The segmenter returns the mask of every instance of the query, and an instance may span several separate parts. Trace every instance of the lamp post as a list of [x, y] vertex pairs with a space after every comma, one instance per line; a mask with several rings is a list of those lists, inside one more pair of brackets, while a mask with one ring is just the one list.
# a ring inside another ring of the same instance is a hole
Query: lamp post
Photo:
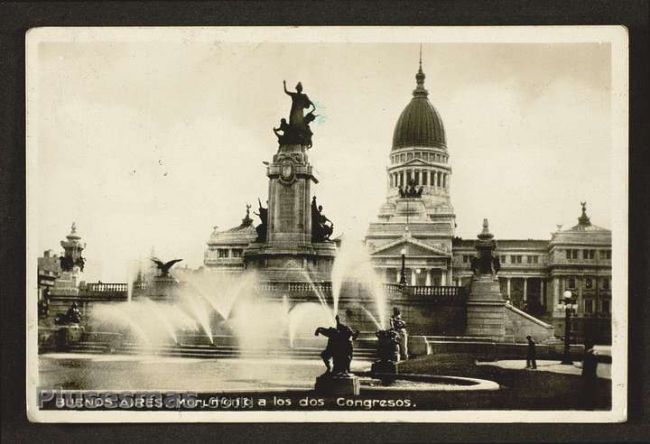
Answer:
[[570, 324], [572, 311], [577, 309], [577, 306], [571, 292], [567, 290], [563, 294], [563, 298], [561, 302], [557, 305], [558, 310], [564, 309], [565, 313], [565, 322], [564, 345], [564, 355], [561, 364], [573, 365], [570, 355], [570, 336], [571, 328]]
[[401, 261], [400, 280], [399, 285], [404, 288], [407, 284], [405, 272], [405, 259], [406, 249], [402, 249], [401, 252]]

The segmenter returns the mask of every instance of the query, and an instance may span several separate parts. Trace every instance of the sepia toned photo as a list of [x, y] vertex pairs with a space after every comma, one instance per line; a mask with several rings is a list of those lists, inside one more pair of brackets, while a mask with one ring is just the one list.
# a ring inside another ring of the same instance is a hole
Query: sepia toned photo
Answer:
[[627, 34], [621, 26], [566, 27], [470, 27], [36, 28], [27, 32], [27, 402], [29, 419], [38, 422], [321, 422], [325, 421], [500, 422], [620, 422], [626, 419], [627, 361]]

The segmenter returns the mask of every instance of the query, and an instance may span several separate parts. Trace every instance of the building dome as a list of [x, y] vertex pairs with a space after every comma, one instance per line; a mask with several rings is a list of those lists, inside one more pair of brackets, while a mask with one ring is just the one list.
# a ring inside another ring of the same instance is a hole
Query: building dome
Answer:
[[428, 92], [424, 87], [424, 82], [425, 76], [420, 65], [420, 67], [416, 76], [417, 86], [413, 93], [413, 97], [410, 102], [402, 112], [398, 120], [394, 132], [392, 150], [408, 147], [423, 147], [446, 148], [446, 141], [444, 127], [440, 116], [432, 104], [428, 101]]

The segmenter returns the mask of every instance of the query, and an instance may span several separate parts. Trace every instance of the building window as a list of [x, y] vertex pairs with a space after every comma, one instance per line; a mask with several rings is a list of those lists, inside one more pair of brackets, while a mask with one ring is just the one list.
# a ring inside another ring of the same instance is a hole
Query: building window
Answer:
[[528, 255], [527, 258], [527, 263], [532, 264], [537, 264], [538, 262], [538, 256], [534, 255]]
[[510, 262], [514, 264], [514, 263], [519, 264], [523, 263], [522, 262], [522, 256], [520, 255], [511, 255], [510, 258], [511, 259]]
[[414, 171], [414, 180], [416, 185], [419, 185], [420, 181], [420, 172], [421, 171], [418, 170]]
[[608, 278], [603, 278], [602, 283], [602, 289], [605, 290], [609, 290], [610, 288], [610, 279]]
[[502, 255], [501, 254], [500, 259], [501, 264], [505, 264], [506, 262], [507, 257], [506, 255]]
[[566, 258], [569, 259], [578, 259], [578, 251], [580, 250], [574, 249], [567, 249], [566, 252]]
[[218, 257], [221, 258], [228, 258], [229, 256], [229, 250], [227, 249], [218, 249]]
[[420, 159], [422, 156], [423, 155], [419, 152], [416, 152], [415, 154], [415, 158]]
[[243, 251], [243, 249], [233, 249], [232, 252], [232, 257], [236, 257], [237, 258], [242, 257]]
[[593, 300], [591, 299], [585, 299], [584, 302], [584, 312], [590, 314], [591, 314], [594, 312], [593, 308]]
[[605, 260], [605, 259], [610, 260], [611, 258], [611, 250], [601, 250], [600, 253], [600, 259]]
[[568, 279], [567, 277], [567, 282], [566, 284], [568, 289], [575, 289], [576, 287], [576, 278], [574, 277], [569, 277]]
[[593, 287], [593, 281], [591, 277], [587, 277], [585, 280], [585, 288], [590, 289], [594, 288]]
[[405, 154], [401, 154], [400, 157], [400, 161], [403, 162], [405, 161]]
[[595, 257], [595, 250], [585, 249], [583, 251], [583, 259], [594, 259]]
[[470, 255], [463, 255], [463, 263], [469, 263], [471, 260], [472, 256]]
[[606, 299], [603, 299], [601, 303], [602, 305], [602, 312], [608, 314], [610, 313], [610, 300]]
[[407, 157], [406, 158], [407, 160], [411, 160], [413, 157], [413, 153], [407, 153]]
[[428, 173], [426, 170], [422, 172], [422, 185], [428, 185]]

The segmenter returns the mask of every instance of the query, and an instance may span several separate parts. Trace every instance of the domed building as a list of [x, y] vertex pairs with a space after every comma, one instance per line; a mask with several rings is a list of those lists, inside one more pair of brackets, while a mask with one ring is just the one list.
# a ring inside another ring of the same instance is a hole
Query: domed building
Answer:
[[421, 63], [416, 76], [416, 87], [413, 91], [411, 99], [400, 115], [395, 126], [387, 171], [388, 190], [386, 202], [381, 207], [376, 221], [370, 224], [365, 242], [370, 249], [376, 266], [388, 282], [399, 283], [401, 278], [401, 259], [403, 253], [406, 257], [406, 283], [411, 286], [450, 285], [453, 279], [452, 264], [452, 241], [455, 225], [455, 214], [450, 200], [451, 170], [443, 122], [439, 114], [429, 99], [429, 94], [425, 86], [425, 77]]
[[[476, 254], [475, 239], [462, 239], [455, 236], [456, 219], [451, 199], [451, 158], [442, 117], [431, 101], [425, 85], [426, 78], [421, 61], [415, 77], [416, 84], [409, 101], [397, 119], [390, 148], [386, 173], [386, 199], [368, 228], [365, 239], [374, 267], [386, 285], [389, 304], [400, 308], [413, 334], [461, 336], [465, 334], [468, 290], [473, 274], [471, 263]], [[500, 260], [498, 279], [505, 306], [503, 318], [505, 340], [523, 340], [528, 333], [541, 340], [563, 330], [564, 313], [557, 308], [561, 295], [568, 289], [575, 296], [578, 309], [574, 319], [574, 340], [581, 340], [585, 334], [603, 343], [611, 340], [611, 289], [611, 231], [591, 224], [584, 205], [577, 225], [567, 230], [558, 229], [550, 239], [503, 239], [496, 233], [496, 254]], [[214, 272], [241, 273], [247, 266], [246, 255], [260, 247], [256, 228], [248, 212], [239, 225], [223, 231], [214, 230], [209, 239], [204, 259], [204, 266]], [[346, 313], [360, 323], [363, 316]]]
[[[451, 177], [452, 171], [443, 120], [429, 99], [421, 60], [412, 97], [398, 118], [395, 126], [387, 171], [387, 195], [375, 221], [369, 225], [366, 240], [375, 268], [388, 284], [401, 284], [409, 287], [409, 297], [401, 299], [393, 294], [393, 302], [407, 312], [406, 317], [422, 325], [428, 324], [439, 334], [450, 334], [447, 327], [463, 321], [449, 317], [462, 301], [473, 274], [471, 267], [472, 258], [476, 255], [475, 239], [462, 239], [454, 236], [456, 224], [451, 198]], [[605, 343], [611, 340], [611, 231], [591, 224], [584, 204], [577, 225], [565, 230], [558, 229], [550, 239], [497, 239], [496, 252], [502, 265], [498, 275], [502, 295], [507, 302], [506, 335], [520, 338], [524, 331], [537, 332], [534, 336], [564, 331], [564, 312], [557, 308], [563, 294], [567, 289], [574, 295], [578, 309], [574, 316], [572, 336], [580, 341], [586, 336]]]

